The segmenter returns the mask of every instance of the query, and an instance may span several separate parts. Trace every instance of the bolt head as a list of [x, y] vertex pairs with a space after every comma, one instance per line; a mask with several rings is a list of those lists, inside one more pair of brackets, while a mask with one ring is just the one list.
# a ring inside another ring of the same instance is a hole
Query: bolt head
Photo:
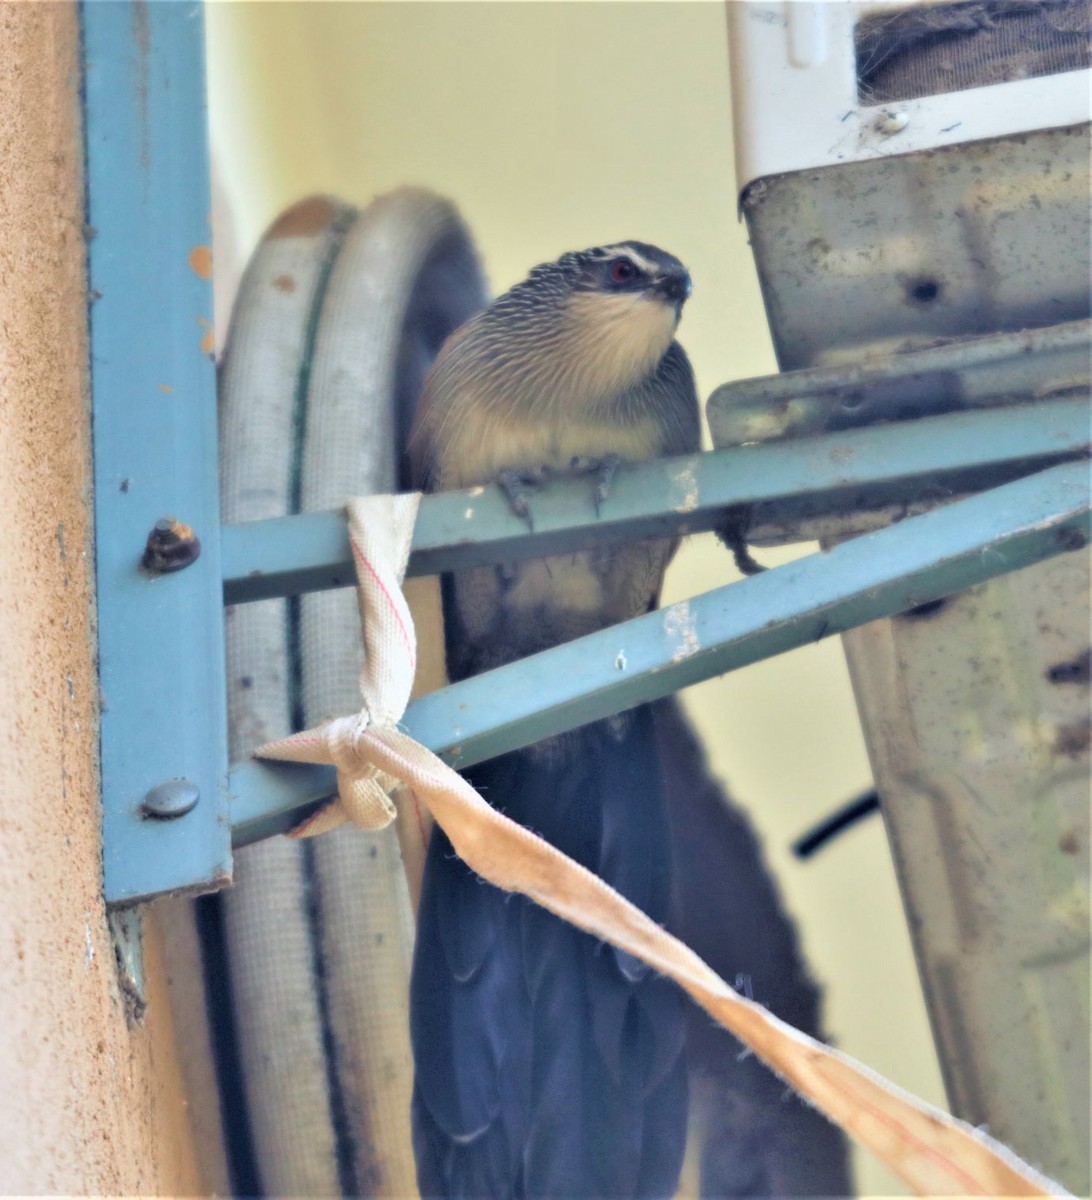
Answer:
[[175, 819], [191, 811], [199, 801], [199, 790], [195, 784], [183, 777], [162, 782], [149, 790], [142, 801], [141, 809], [144, 816], [160, 819]]
[[201, 544], [192, 527], [170, 515], [157, 520], [148, 536], [141, 561], [144, 568], [152, 574], [165, 574], [180, 570], [191, 565], [200, 556]]

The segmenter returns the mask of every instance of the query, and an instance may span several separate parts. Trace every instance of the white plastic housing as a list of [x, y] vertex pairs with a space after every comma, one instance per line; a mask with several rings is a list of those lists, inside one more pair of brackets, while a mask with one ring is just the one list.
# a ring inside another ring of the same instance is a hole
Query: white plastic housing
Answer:
[[1078, 70], [874, 106], [863, 104], [858, 96], [853, 28], [861, 17], [882, 9], [905, 10], [913, 5], [903, 0], [727, 0], [738, 192], [760, 178], [811, 168], [915, 152], [941, 146], [1077, 124], [1089, 120], [1092, 71]]

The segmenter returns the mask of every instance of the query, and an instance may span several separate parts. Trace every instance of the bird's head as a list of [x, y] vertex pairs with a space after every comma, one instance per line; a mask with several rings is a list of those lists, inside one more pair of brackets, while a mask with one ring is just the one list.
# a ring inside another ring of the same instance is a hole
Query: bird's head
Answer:
[[440, 352], [426, 388], [430, 395], [449, 392], [476, 398], [493, 397], [506, 406], [536, 407], [538, 411], [595, 411], [630, 393], [654, 372], [671, 345], [691, 284], [689, 273], [676, 257], [646, 242], [626, 241], [563, 254], [557, 260], [534, 267], [528, 275], [454, 333]]
[[692, 283], [686, 269], [677, 258], [648, 243], [627, 241], [563, 255], [554, 267], [565, 275], [566, 291], [561, 307], [566, 346], [558, 348], [582, 366], [589, 390], [605, 397], [621, 394], [651, 373], [666, 353], [674, 337]]
[[596, 247], [563, 255], [558, 263], [569, 276], [574, 293], [588, 293], [611, 297], [626, 297], [635, 302], [649, 301], [663, 305], [672, 310], [677, 324], [684, 304], [691, 292], [691, 281], [688, 271], [679, 259], [651, 244], [631, 240], [607, 246]]

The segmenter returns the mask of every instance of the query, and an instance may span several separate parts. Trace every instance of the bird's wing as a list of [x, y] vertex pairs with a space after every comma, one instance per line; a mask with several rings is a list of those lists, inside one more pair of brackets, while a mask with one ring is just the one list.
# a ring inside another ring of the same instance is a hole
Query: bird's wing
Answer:
[[[508, 897], [472, 876], [438, 833], [430, 850], [428, 885], [422, 897], [411, 997], [412, 1028], [417, 1064], [415, 1119], [420, 1141], [444, 1186], [436, 1194], [454, 1195], [468, 1178], [489, 1180], [480, 1194], [544, 1196], [653, 1196], [670, 1194], [679, 1171], [686, 1119], [683, 997], [672, 983], [519, 897]], [[475, 767], [467, 776], [486, 797], [609, 882], [660, 922], [670, 918], [670, 838], [664, 814], [650, 713], [640, 708], [619, 722], [600, 722], [557, 739], [552, 747], [515, 752]]]

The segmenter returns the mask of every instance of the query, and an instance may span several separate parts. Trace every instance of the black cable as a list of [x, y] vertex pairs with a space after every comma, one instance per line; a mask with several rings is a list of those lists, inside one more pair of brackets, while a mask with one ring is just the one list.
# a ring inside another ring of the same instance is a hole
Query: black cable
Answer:
[[861, 795], [835, 811], [793, 842], [791, 848], [795, 856], [800, 859], [806, 859], [814, 855], [821, 847], [848, 828], [875, 812], [879, 811], [880, 805], [878, 793], [873, 789]]

